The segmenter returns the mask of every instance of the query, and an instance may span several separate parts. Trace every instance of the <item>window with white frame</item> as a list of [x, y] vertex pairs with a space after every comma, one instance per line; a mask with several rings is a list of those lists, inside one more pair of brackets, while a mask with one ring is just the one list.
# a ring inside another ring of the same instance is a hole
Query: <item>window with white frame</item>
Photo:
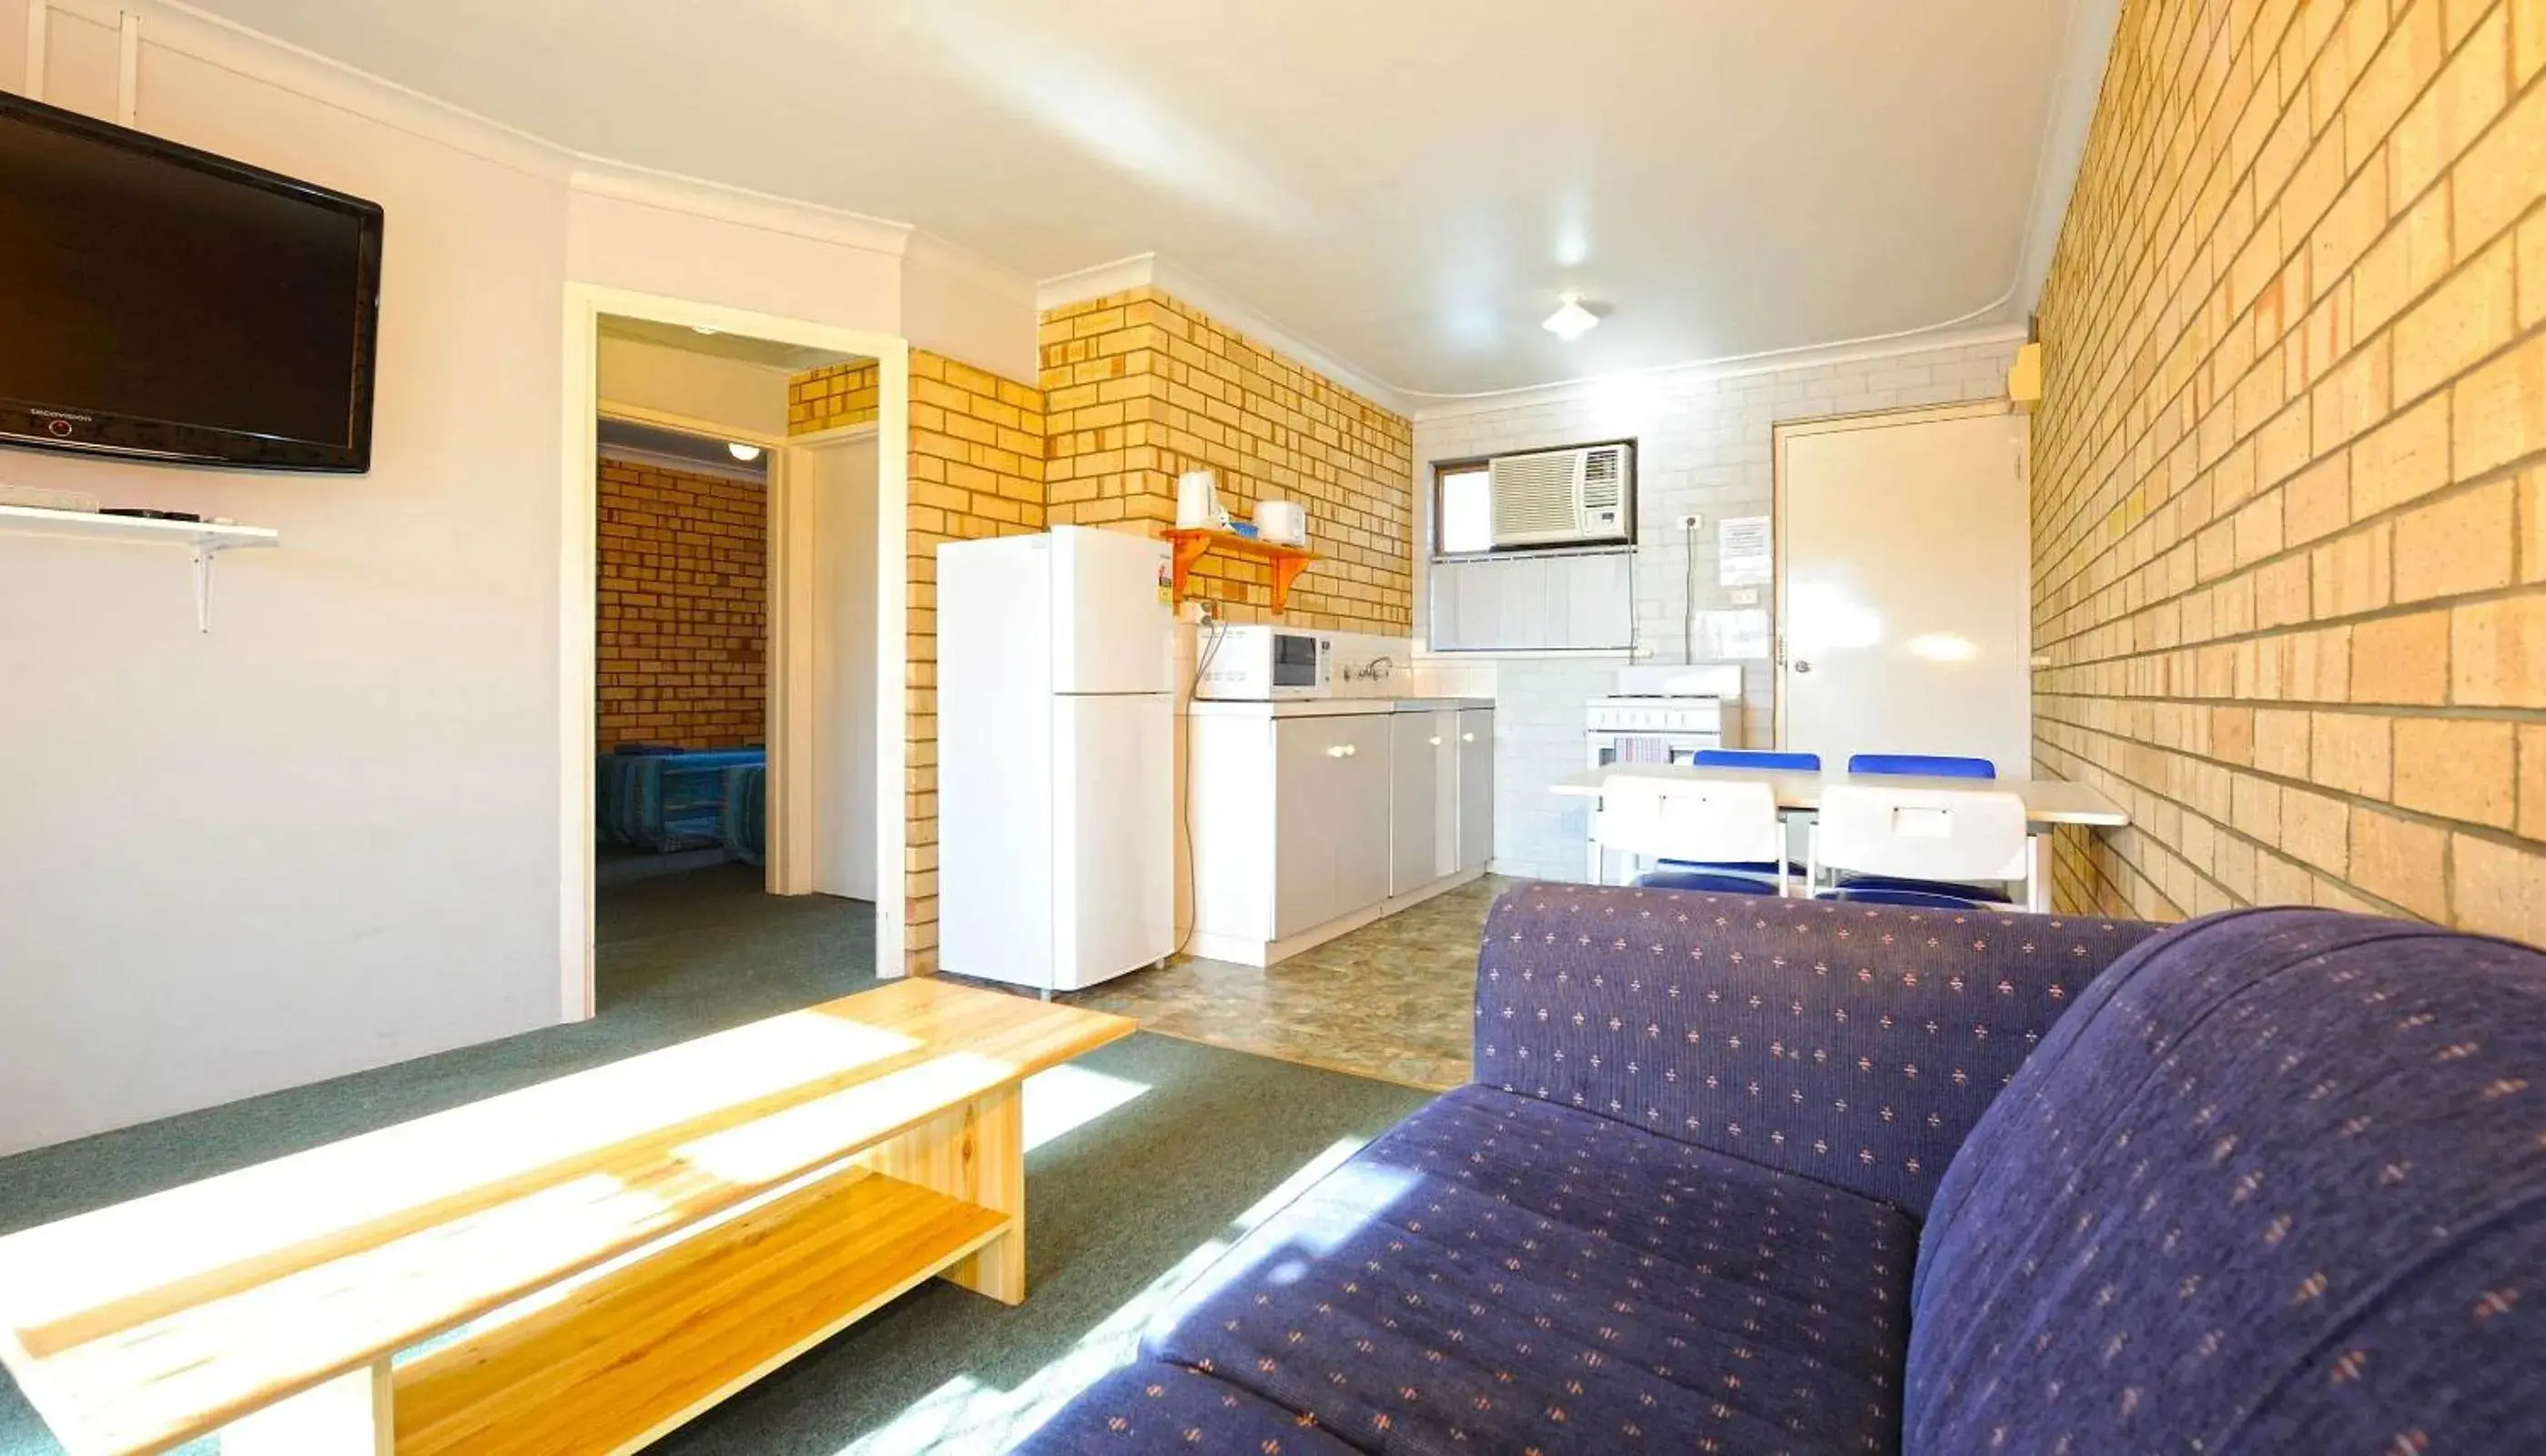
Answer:
[[[1433, 465], [1431, 552], [1427, 597], [1426, 646], [1438, 652], [1630, 651], [1633, 643], [1633, 543], [1495, 545], [1494, 460], [1471, 459]], [[1634, 486], [1631, 474], [1621, 485], [1631, 500]]]

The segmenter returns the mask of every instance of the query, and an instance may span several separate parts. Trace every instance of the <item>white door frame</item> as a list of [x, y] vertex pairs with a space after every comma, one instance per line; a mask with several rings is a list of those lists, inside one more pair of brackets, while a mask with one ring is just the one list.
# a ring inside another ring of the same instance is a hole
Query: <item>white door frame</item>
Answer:
[[1789, 668], [1785, 634], [1790, 617], [1786, 596], [1791, 578], [1788, 568], [1790, 531], [1788, 451], [1791, 441], [1810, 436], [2005, 415], [2014, 408], [2008, 398], [1998, 398], [1943, 405], [1901, 408], [1779, 423], [1772, 426], [1773, 482], [1772, 528], [1774, 559], [1772, 677], [1773, 742], [1780, 751], [1786, 747]]
[[[600, 415], [598, 329], [604, 314], [719, 331], [878, 361], [880, 439], [907, 439], [909, 345], [902, 337], [596, 284], [568, 283], [564, 290], [562, 463], [558, 640], [560, 785], [559, 1007], [562, 1020], [581, 1020], [593, 1015], [596, 687], [595, 641], [598, 585], [597, 420]], [[886, 888], [898, 882], [905, 861], [903, 822], [906, 574], [903, 531], [889, 525], [907, 520], [907, 451], [878, 450], [877, 772], [879, 899], [876, 909], [876, 970], [882, 976], [899, 976], [904, 966], [904, 896]], [[770, 744], [773, 779], [787, 785], [787, 797], [809, 791], [811, 617], [803, 543], [787, 544], [803, 512], [787, 510], [783, 449], [772, 468]], [[810, 834], [810, 813], [779, 811], [771, 823], [789, 825], [786, 836], [773, 833], [772, 888], [799, 872], [810, 890], [810, 856], [797, 841]]]

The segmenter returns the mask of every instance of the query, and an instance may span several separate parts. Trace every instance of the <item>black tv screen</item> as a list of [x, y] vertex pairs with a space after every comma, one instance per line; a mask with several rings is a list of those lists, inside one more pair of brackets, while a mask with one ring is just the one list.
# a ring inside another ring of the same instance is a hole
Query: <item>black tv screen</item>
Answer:
[[377, 204], [38, 103], [0, 93], [0, 442], [184, 462], [285, 470], [360, 472], [369, 468], [383, 212]]

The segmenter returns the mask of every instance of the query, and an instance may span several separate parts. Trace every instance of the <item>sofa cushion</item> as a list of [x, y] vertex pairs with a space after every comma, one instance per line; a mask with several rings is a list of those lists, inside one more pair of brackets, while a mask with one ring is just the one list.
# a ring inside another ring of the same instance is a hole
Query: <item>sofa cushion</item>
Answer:
[[1669, 1450], [1884, 1452], [1895, 1449], [1912, 1223], [1887, 1204], [1540, 1100], [1469, 1086], [1432, 1102], [1251, 1233], [1153, 1327], [1146, 1347], [1155, 1357], [1210, 1371], [1287, 1409], [1313, 1416], [1329, 1432], [1367, 1451]]
[[2546, 1326], [2546, 956], [2526, 947], [2397, 922], [2309, 911], [2240, 912], [2188, 925], [2134, 948], [2079, 999], [1974, 1131], [1936, 1190], [1915, 1275], [1905, 1444], [1914, 1452], [2546, 1450], [2546, 1390], [2535, 1378]]
[[1009, 1452], [1011, 1456], [1113, 1456], [1161, 1451], [1244, 1452], [1251, 1456], [1346, 1456], [1355, 1450], [1324, 1433], [1312, 1421], [1225, 1381], [1191, 1368], [1146, 1359], [1106, 1375]]
[[2101, 970], [2158, 930], [2142, 923], [1968, 910], [1946, 911], [1529, 882], [1500, 896], [1485, 923], [1477, 986], [1475, 1082], [1589, 1112], [1885, 1200], [1920, 1218], [1957, 1150], [2041, 1037]]

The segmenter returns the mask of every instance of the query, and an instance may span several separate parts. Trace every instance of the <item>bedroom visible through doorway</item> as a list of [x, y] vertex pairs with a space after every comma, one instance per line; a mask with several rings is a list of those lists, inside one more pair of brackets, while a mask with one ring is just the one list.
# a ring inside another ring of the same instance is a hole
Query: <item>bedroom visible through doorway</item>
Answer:
[[[873, 360], [723, 332], [605, 315], [597, 326], [599, 400], [594, 427], [593, 775], [594, 940], [605, 948], [640, 938], [676, 948], [685, 930], [737, 930], [778, 912], [776, 896], [811, 894], [867, 902], [839, 912], [871, 930], [877, 878], [878, 460], [873, 421], [807, 422], [798, 404], [839, 369], [876, 374]], [[623, 953], [600, 958], [594, 1002], [606, 1007], [621, 991], [610, 972]], [[873, 976], [872, 950], [839, 969], [843, 984]], [[681, 972], [649, 951], [647, 981]], [[796, 753], [775, 752], [786, 722], [798, 731]], [[841, 941], [872, 947], [871, 932]]]

